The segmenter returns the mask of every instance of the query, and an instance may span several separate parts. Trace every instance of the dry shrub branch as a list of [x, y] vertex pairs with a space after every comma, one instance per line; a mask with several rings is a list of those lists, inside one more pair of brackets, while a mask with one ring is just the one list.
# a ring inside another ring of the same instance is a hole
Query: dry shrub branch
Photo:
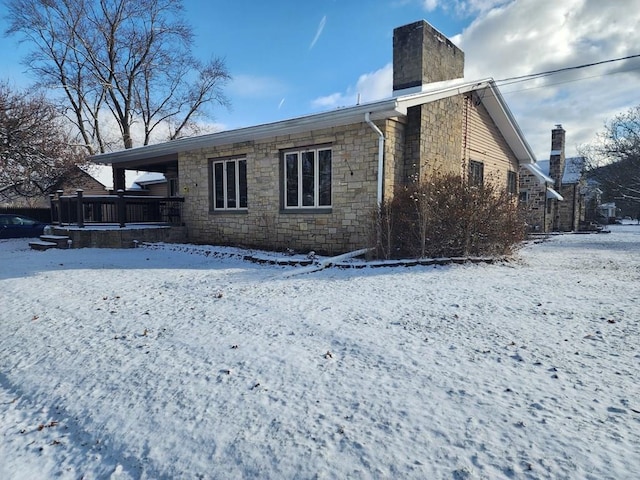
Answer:
[[382, 205], [373, 215], [377, 258], [424, 258], [509, 255], [524, 238], [524, 223], [515, 198], [494, 182], [487, 181], [482, 185], [472, 185], [458, 175], [447, 174], [416, 182], [398, 188], [392, 200]]

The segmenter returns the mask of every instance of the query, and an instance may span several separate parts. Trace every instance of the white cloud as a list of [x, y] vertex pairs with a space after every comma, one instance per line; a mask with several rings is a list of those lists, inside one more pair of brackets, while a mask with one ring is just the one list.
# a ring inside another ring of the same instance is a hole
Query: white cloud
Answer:
[[423, 6], [426, 11], [430, 12], [434, 10], [438, 7], [438, 0], [423, 0]]
[[325, 27], [327, 18], [326, 16], [327, 15], [323, 16], [319, 24], [316, 34], [309, 47], [310, 51], [315, 45], [319, 39]]
[[[591, 63], [640, 53], [640, 11], [637, 0], [621, 0], [605, 4], [596, 0], [509, 0], [471, 0], [456, 3], [457, 9], [476, 12], [476, 17], [466, 29], [451, 40], [465, 51], [465, 77], [470, 80], [492, 77], [497, 80]], [[640, 76], [640, 58], [583, 69], [574, 70], [522, 83], [499, 82], [501, 91], [538, 159], [548, 158], [550, 147], [550, 133], [555, 124], [562, 124], [567, 132], [567, 155], [577, 155], [579, 146], [593, 141], [597, 133], [601, 132], [607, 119], [640, 103], [637, 87]], [[325, 109], [355, 105], [360, 92], [362, 103], [391, 96], [392, 87], [392, 65], [388, 64], [379, 70], [361, 75], [355, 84], [346, 89], [314, 100], [312, 107]], [[439, 7], [446, 8], [441, 1]]]
[[[607, 3], [591, 0], [567, 0], [560, 2], [553, 0], [517, 0], [505, 5], [497, 5], [505, 2], [473, 1], [476, 8], [493, 3], [495, 7], [479, 15], [470, 26], [452, 40], [465, 51], [465, 77], [472, 79], [490, 76], [499, 79], [574, 66], [640, 53], [640, 32], [637, 28], [640, 16], [636, 0], [623, 0]], [[576, 146], [591, 142], [597, 132], [602, 130], [604, 120], [638, 103], [636, 88], [640, 66], [639, 59], [622, 63], [615, 63], [553, 75], [537, 81], [504, 85], [500, 87], [534, 151], [540, 159], [548, 156], [550, 145], [550, 131], [556, 123], [561, 123], [567, 131], [567, 154], [577, 154]], [[627, 69], [624, 73], [613, 73]]]
[[346, 92], [340, 93], [335, 93], [315, 99], [312, 103], [312, 107], [326, 109], [354, 105], [359, 101], [364, 103], [390, 97], [392, 92], [392, 80], [393, 72], [391, 62], [379, 70], [361, 75], [354, 86], [348, 87]]
[[422, 6], [428, 13], [440, 8], [445, 11], [450, 11], [461, 16], [467, 16], [485, 12], [508, 3], [513, 0], [449, 0], [445, 1], [437, 0], [421, 0]]

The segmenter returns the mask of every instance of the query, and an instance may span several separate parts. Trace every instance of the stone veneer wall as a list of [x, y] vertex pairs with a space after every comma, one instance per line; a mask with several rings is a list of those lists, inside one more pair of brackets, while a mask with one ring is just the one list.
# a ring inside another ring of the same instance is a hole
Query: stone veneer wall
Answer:
[[585, 211], [584, 196], [580, 193], [583, 189], [584, 182], [580, 182], [575, 184], [569, 184], [563, 185], [560, 192], [565, 200], [558, 203], [557, 208], [558, 223], [557, 228], [558, 231], [578, 231], [581, 222], [585, 220]]
[[[179, 156], [179, 180], [185, 199], [183, 214], [190, 241], [198, 243], [240, 245], [282, 250], [288, 248], [298, 251], [313, 251], [333, 254], [359, 249], [370, 245], [370, 216], [376, 205], [378, 136], [365, 122], [344, 127], [319, 130], [304, 133], [192, 151]], [[330, 144], [332, 149], [332, 207], [330, 213], [312, 212], [285, 212], [281, 207], [282, 151], [293, 148], [309, 147]], [[243, 212], [213, 212], [211, 204], [211, 183], [210, 162], [214, 159], [243, 156], [247, 160], [248, 210]], [[385, 131], [391, 128], [381, 122], [379, 126]]]
[[385, 201], [391, 200], [397, 187], [406, 183], [404, 158], [405, 156], [405, 143], [406, 121], [403, 119], [394, 119], [386, 121], [386, 127], [383, 131], [385, 138], [385, 166], [383, 190], [383, 196]]
[[403, 177], [410, 180], [418, 177], [423, 179], [435, 173], [459, 173], [462, 159], [463, 121], [463, 95], [459, 95], [408, 108], [405, 138], [405, 156]]
[[170, 243], [183, 243], [187, 240], [185, 227], [171, 226], [152, 226], [150, 225], [146, 227], [126, 228], [93, 228], [89, 226], [84, 228], [74, 227], [53, 227], [53, 235], [59, 235], [68, 236], [72, 243], [72, 248], [133, 248], [142, 243], [146, 242], [155, 243], [159, 242]]
[[550, 228], [550, 224], [545, 213], [546, 203], [546, 185], [524, 167], [519, 171], [519, 187], [520, 191], [526, 191], [528, 195], [527, 202], [522, 206], [525, 210], [525, 220], [531, 231], [542, 233], [548, 232]]

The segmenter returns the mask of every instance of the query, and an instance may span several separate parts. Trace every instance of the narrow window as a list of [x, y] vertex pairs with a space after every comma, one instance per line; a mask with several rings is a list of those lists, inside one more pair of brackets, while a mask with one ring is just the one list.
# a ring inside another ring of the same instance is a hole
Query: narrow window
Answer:
[[507, 192], [512, 195], [515, 195], [517, 192], [517, 177], [516, 173], [512, 171], [508, 171], [507, 176]]
[[316, 205], [315, 196], [315, 151], [310, 151], [306, 152], [303, 152], [301, 156], [302, 170], [302, 203], [303, 207], [312, 207]]
[[246, 209], [248, 204], [247, 199], [246, 159], [231, 159], [229, 160], [213, 161], [213, 202], [214, 210], [231, 210]]
[[470, 161], [469, 168], [469, 181], [471, 185], [476, 186], [483, 186], [483, 181], [484, 165], [482, 162], [474, 161]]
[[299, 205], [298, 200], [298, 153], [285, 154], [286, 170], [286, 206], [291, 207], [296, 207]]
[[319, 206], [331, 206], [331, 150], [320, 150], [318, 153], [318, 166], [319, 174], [318, 178]]
[[524, 190], [525, 191], [521, 191], [519, 195], [519, 202], [522, 203], [527, 203], [529, 200], [528, 195], [528, 191]]

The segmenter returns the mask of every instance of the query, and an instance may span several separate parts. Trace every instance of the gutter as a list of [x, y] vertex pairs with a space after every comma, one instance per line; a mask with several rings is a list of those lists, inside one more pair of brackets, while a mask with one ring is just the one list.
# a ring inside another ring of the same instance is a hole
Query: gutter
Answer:
[[383, 190], [384, 168], [384, 149], [385, 139], [383, 134], [381, 130], [371, 121], [370, 116], [370, 112], [365, 112], [365, 121], [375, 132], [378, 136], [378, 171], [377, 194], [377, 202], [379, 207], [382, 203], [383, 199]]

